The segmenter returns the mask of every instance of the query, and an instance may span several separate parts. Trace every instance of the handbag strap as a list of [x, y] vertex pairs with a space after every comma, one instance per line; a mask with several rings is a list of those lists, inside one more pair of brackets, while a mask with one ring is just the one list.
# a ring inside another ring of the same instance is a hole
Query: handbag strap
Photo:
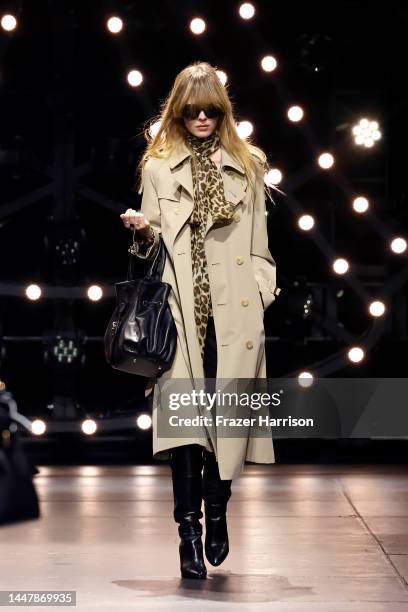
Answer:
[[161, 280], [164, 268], [166, 257], [164, 242], [160, 234], [159, 239], [159, 245], [157, 249], [156, 254], [150, 267], [146, 275], [146, 277], [152, 280]]
[[[160, 234], [159, 239], [159, 244], [155, 255], [144, 276], [148, 280], [161, 280], [165, 264], [166, 257], [165, 246], [163, 239]], [[129, 254], [128, 276], [128, 280], [137, 280], [137, 275], [133, 271], [133, 266], [137, 257], [133, 256]]]

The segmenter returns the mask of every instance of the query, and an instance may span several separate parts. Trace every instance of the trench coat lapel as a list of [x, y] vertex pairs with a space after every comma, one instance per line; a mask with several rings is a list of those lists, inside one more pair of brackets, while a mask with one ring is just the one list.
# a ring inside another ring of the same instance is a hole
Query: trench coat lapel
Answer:
[[[175, 183], [174, 188], [176, 189], [181, 186], [185, 190], [187, 197], [182, 199], [179, 213], [173, 227], [175, 238], [192, 213], [194, 204], [193, 187], [191, 167], [190, 161], [191, 153], [187, 146], [183, 142], [178, 151], [169, 156], [169, 163], [171, 174]], [[245, 196], [248, 184], [247, 178], [243, 168], [221, 145], [221, 172], [223, 181], [226, 200], [236, 206], [242, 201]], [[208, 232], [212, 225], [211, 213], [208, 216], [206, 232]], [[232, 168], [235, 172], [231, 174], [225, 171], [225, 168]]]

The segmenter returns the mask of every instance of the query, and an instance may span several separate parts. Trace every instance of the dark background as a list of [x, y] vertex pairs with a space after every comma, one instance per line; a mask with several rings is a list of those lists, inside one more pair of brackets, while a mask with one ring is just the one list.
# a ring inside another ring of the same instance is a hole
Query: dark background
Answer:
[[[88, 414], [105, 417], [144, 411], [144, 381], [113, 370], [104, 362], [102, 338], [114, 306], [113, 292], [96, 303], [70, 297], [29, 302], [22, 293], [29, 281], [46, 286], [84, 287], [96, 282], [106, 290], [125, 278], [131, 233], [124, 229], [118, 214], [141, 203], [134, 187], [136, 166], [145, 145], [143, 131], [148, 121], [157, 115], [177, 73], [192, 61], [207, 61], [226, 72], [237, 120], [250, 120], [255, 128], [252, 140], [266, 151], [270, 165], [281, 168], [286, 196], [276, 195], [276, 206], [268, 203], [268, 229], [271, 251], [276, 260], [281, 294], [266, 314], [268, 376], [291, 376], [308, 369], [317, 376], [406, 377], [407, 369], [406, 254], [398, 257], [389, 252], [388, 241], [396, 235], [407, 236], [406, 154], [406, 38], [408, 7], [405, 3], [384, 3], [377, 9], [371, 2], [289, 3], [256, 2], [256, 16], [247, 22], [238, 16], [239, 3], [227, 1], [94, 2], [38, 0], [34, 2], [0, 2], [0, 13], [13, 12], [20, 22], [16, 32], [0, 32], [0, 374], [24, 414], [55, 418], [58, 397], [71, 398], [74, 413], [60, 408], [60, 414], [71, 420]], [[44, 359], [46, 339], [60, 332], [78, 334], [82, 344], [82, 362], [72, 366], [52, 368]], [[378, 119], [383, 137], [372, 150], [354, 147], [350, 133], [352, 127], [363, 115]], [[56, 239], [70, 239], [77, 236], [80, 245], [74, 265], [63, 267], [54, 250]], [[351, 260], [355, 277], [333, 275], [328, 252]], [[366, 310], [369, 296], [386, 299], [387, 316], [374, 322]], [[361, 364], [350, 364], [345, 356], [349, 345], [367, 343], [366, 358]], [[371, 199], [371, 213], [355, 215], [350, 201], [361, 192]], [[335, 167], [327, 172], [319, 170], [314, 159], [325, 149], [335, 154]], [[299, 213], [314, 214], [317, 232], [301, 232], [295, 224]], [[114, 13], [124, 20], [124, 31], [115, 37], [106, 30], [105, 20]], [[285, 114], [290, 104], [299, 104], [305, 109], [305, 119], [297, 125], [288, 121]], [[197, 15], [207, 20], [207, 31], [196, 37], [189, 30], [189, 21]], [[261, 71], [259, 61], [267, 53], [278, 59], [278, 69], [271, 73]], [[141, 87], [130, 88], [125, 74], [135, 67], [145, 76]], [[117, 438], [120, 444], [135, 437], [148, 447], [149, 434], [125, 431]], [[304, 318], [304, 303], [311, 296], [311, 313]]]

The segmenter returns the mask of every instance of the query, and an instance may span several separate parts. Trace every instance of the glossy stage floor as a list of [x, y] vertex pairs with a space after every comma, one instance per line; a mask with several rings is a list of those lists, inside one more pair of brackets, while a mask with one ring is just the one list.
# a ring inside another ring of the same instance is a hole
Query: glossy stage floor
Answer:
[[172, 517], [173, 500], [169, 465], [127, 466], [40, 467], [34, 480], [40, 499], [42, 515], [40, 519], [0, 529], [1, 551], [1, 590], [76, 590], [77, 610], [123, 611], [224, 610], [310, 612], [407, 612], [408, 606], [408, 475], [406, 466], [263, 465], [247, 464], [243, 475], [234, 481], [228, 511], [230, 554], [220, 567], [213, 567], [207, 562], [208, 580], [182, 580], [179, 574], [177, 526]]

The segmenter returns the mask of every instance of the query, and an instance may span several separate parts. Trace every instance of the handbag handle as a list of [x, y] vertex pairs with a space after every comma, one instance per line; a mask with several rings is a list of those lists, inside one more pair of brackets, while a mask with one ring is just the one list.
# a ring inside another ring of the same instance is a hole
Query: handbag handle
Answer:
[[[159, 244], [155, 255], [147, 271], [144, 276], [148, 280], [161, 280], [165, 264], [166, 256], [165, 249], [165, 245], [160, 233], [159, 238]], [[135, 262], [136, 257], [129, 253], [128, 276], [128, 280], [136, 280], [136, 276], [133, 272], [133, 266]]]

